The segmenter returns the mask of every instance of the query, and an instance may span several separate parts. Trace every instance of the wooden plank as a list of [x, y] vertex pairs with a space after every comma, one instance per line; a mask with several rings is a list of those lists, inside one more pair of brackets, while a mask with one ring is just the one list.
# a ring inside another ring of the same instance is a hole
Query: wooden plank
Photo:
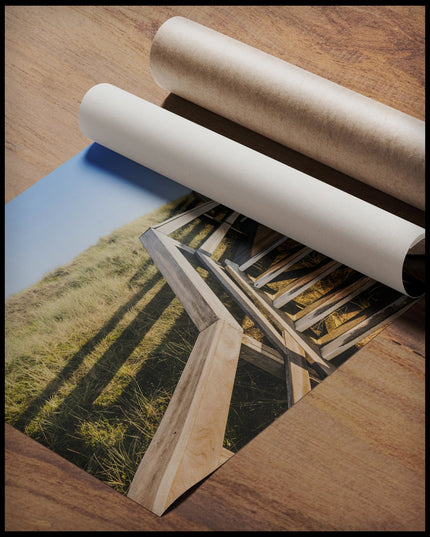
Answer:
[[[183, 493], [227, 460], [231, 455], [222, 445], [232, 387], [242, 339], [242, 329], [219, 300], [184, 257], [173, 240], [154, 229], [149, 229], [141, 237], [142, 243], [200, 331], [198, 338], [166, 412], [130, 486], [129, 497], [159, 515]], [[221, 380], [223, 396], [214, 388]], [[217, 414], [211, 416], [209, 408]], [[215, 405], [213, 397], [218, 398]]]
[[255, 233], [252, 233], [252, 247], [250, 253], [250, 257], [252, 257], [259, 252], [269, 246], [275, 241], [284, 235], [268, 227], [257, 222]]
[[206, 240], [200, 247], [199, 250], [210, 255], [213, 253], [239, 215], [240, 214], [236, 212], [232, 212]]
[[280, 353], [274, 349], [260, 342], [249, 336], [244, 334], [242, 338], [242, 345], [240, 357], [272, 375], [284, 380], [285, 376], [284, 365], [284, 360]]
[[282, 332], [287, 331], [298, 344], [302, 346], [306, 354], [306, 358], [309, 362], [323, 377], [328, 375], [335, 371], [334, 367], [323, 359], [313, 346], [303, 339], [301, 335], [294, 330], [279, 314], [276, 310], [267, 303], [252, 287], [246, 280], [246, 276], [241, 272], [236, 264], [226, 260], [226, 270], [245, 292], [249, 294], [255, 302], [259, 304]]
[[294, 404], [296, 403], [310, 391], [311, 391], [311, 387], [309, 373], [307, 369], [305, 352], [302, 346], [298, 344], [296, 340], [292, 338], [288, 332], [284, 331], [283, 335], [285, 339], [285, 344], [288, 350], [290, 356], [289, 367], [289, 372], [291, 376], [291, 380], [293, 392], [293, 398]]
[[141, 462], [130, 486], [128, 497], [160, 516], [178, 497], [213, 471], [226, 460], [226, 454], [222, 446], [242, 338], [242, 329], [230, 325], [223, 320], [219, 320], [199, 334], [171, 400], [150, 445]]
[[309, 253], [313, 250], [307, 247], [303, 247], [289, 256], [275, 264], [254, 280], [253, 284], [255, 288], [260, 288], [271, 281], [280, 274], [295, 263], [302, 259]]
[[[296, 400], [299, 400], [310, 388], [309, 376], [304, 359], [309, 361], [315, 366], [315, 360], [304, 350], [303, 346], [308, 347], [305, 342], [298, 342], [298, 338], [291, 337], [291, 332], [284, 330], [281, 336], [246, 294], [228, 277], [220, 266], [215, 261], [208, 257], [197, 253], [198, 256], [202, 261], [217, 278], [245, 312], [261, 329], [274, 347], [278, 350], [284, 359], [285, 373], [287, 387], [288, 405], [292, 406]], [[320, 371], [319, 363], [322, 363], [325, 367], [325, 363], [318, 355], [317, 370]], [[323, 368], [323, 374], [329, 371], [333, 371], [333, 368]], [[295, 381], [296, 387], [292, 386]]]
[[376, 282], [368, 277], [365, 276], [343, 288], [335, 289], [330, 293], [320, 298], [301, 310], [294, 320], [294, 326], [296, 330], [301, 331], [305, 330], [340, 307], [371, 286]]
[[287, 389], [287, 395], [288, 407], [292, 406], [293, 402], [293, 394], [291, 380], [288, 363], [290, 359], [290, 355], [282, 337], [256, 306], [236, 284], [229, 278], [221, 267], [214, 260], [207, 256], [197, 252], [198, 257], [225, 288], [247, 315], [259, 326], [273, 346], [278, 350], [284, 359], [285, 367], [285, 377]]
[[352, 312], [348, 319], [340, 323], [339, 325], [320, 336], [311, 336], [312, 341], [319, 346], [319, 348], [334, 340], [355, 328], [359, 327], [364, 322], [372, 321], [372, 319], [383, 320], [384, 312], [387, 316], [397, 309], [401, 308], [404, 304], [407, 304], [413, 300], [405, 295], [401, 295], [396, 299], [391, 300], [389, 303], [377, 303], [371, 304], [362, 310], [356, 309], [355, 312]]
[[[283, 380], [285, 379], [284, 361], [280, 353], [275, 349], [256, 340], [256, 339], [244, 334], [242, 340], [242, 345], [240, 357], [241, 358], [272, 375]], [[308, 373], [309, 379], [316, 383], [318, 383], [322, 380], [314, 374], [314, 372], [308, 369]]]
[[344, 332], [321, 347], [321, 355], [328, 360], [332, 359], [352, 346], [370, 335], [389, 323], [411, 307], [414, 301], [403, 294], [402, 296], [390, 304], [379, 310], [372, 315], [365, 318], [357, 324], [352, 320], [341, 327]]
[[239, 270], [246, 270], [267, 254], [285, 241], [288, 237], [282, 236], [269, 245], [260, 250], [249, 259], [242, 263]]
[[225, 221], [225, 222], [231, 224], [229, 225], [233, 225], [234, 223], [240, 215], [241, 214], [235, 211], [232, 211], [230, 215], [229, 214]]
[[341, 263], [331, 260], [322, 266], [321, 266], [290, 284], [286, 287], [277, 292], [273, 298], [273, 303], [274, 307], [279, 308], [283, 306], [320, 280], [341, 266]]
[[218, 203], [213, 201], [208, 201], [180, 214], [174, 216], [152, 227], [162, 234], [168, 235], [173, 232], [189, 223], [203, 214], [209, 211], [218, 205]]
[[170, 237], [169, 238], [169, 242], [174, 246], [180, 250], [182, 252], [189, 255], [194, 256], [194, 255], [196, 251], [195, 249], [174, 239]]
[[232, 325], [237, 323], [216, 295], [202, 279], [171, 240], [171, 239], [158, 231], [151, 228], [140, 237], [142, 243], [172, 289], [184, 307], [193, 322], [200, 332], [219, 319], [224, 319]]
[[242, 224], [244, 232], [242, 239], [239, 243], [235, 252], [234, 257], [234, 261], [239, 265], [240, 265], [251, 257], [252, 257], [253, 245], [254, 240], [257, 229], [259, 224], [255, 221], [245, 216], [241, 216], [240, 223]]

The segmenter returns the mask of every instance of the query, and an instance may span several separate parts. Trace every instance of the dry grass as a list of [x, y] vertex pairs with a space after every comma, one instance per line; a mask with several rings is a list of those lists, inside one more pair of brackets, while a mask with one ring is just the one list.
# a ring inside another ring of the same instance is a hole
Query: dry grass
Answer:
[[[9, 423], [124, 494], [167, 406], [197, 336], [197, 331], [137, 238], [146, 228], [190, 207], [196, 201], [189, 197], [146, 215], [117, 230], [75, 258], [72, 262], [49, 273], [40, 282], [6, 300], [5, 393], [5, 416]], [[240, 363], [234, 389], [225, 442], [230, 449], [237, 450], [286, 409], [284, 384], [246, 363]], [[192, 245], [200, 245], [213, 226], [198, 221], [195, 226], [190, 225], [178, 232], [178, 239]], [[257, 330], [237, 309], [236, 314], [249, 331]]]

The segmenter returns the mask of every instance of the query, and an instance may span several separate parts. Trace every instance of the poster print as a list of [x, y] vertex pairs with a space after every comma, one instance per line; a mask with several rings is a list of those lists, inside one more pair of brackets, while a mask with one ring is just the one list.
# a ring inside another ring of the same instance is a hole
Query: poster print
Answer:
[[[33, 284], [6, 299], [6, 420], [12, 425], [160, 516], [183, 493], [219, 466], [327, 377], [389, 322], [414, 301], [254, 221], [196, 193], [173, 191], [169, 200], [160, 195], [155, 208], [136, 217], [130, 209], [136, 197], [136, 183], [123, 168], [129, 161], [93, 145], [83, 158], [105, 176], [109, 156], [109, 171], [117, 167], [115, 182], [110, 174], [103, 185], [114, 190], [101, 204], [80, 201], [81, 210], [91, 215], [88, 221], [80, 215], [74, 223], [83, 237], [91, 223], [110, 220], [120, 204], [116, 181], [134, 183], [124, 202], [126, 222], [101, 236], [66, 263], [56, 266]], [[163, 184], [164, 178], [152, 175], [143, 189], [148, 196], [152, 183]], [[41, 221], [53, 218], [50, 210], [40, 213]], [[68, 195], [79, 188], [67, 181]], [[88, 193], [90, 181], [87, 176], [83, 192]], [[99, 199], [100, 185], [96, 185], [94, 199]], [[139, 166], [132, 172], [141, 175], [145, 169]]]

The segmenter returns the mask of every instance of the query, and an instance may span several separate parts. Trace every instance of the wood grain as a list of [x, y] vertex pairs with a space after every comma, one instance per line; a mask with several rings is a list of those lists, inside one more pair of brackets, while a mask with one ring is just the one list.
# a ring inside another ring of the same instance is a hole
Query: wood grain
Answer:
[[227, 452], [222, 449], [236, 370], [241, 347], [243, 331], [237, 322], [177, 248], [174, 241], [162, 232], [172, 232], [212, 207], [214, 203], [206, 203], [148, 230], [139, 238], [200, 332], [163, 417], [130, 485], [128, 497], [160, 516], [177, 498], [225, 462]]
[[[207, 523], [210, 508], [210, 529], [215, 530], [288, 530], [292, 531], [367, 530], [423, 530], [424, 526], [424, 383], [424, 360], [419, 360], [404, 347], [393, 342], [389, 328], [348, 361], [231, 459], [174, 511], [181, 514], [200, 513], [194, 520]], [[266, 463], [255, 468], [256, 460]]]
[[5, 429], [5, 527], [6, 531], [120, 531], [126, 529], [130, 531], [153, 530], [185, 530], [190, 531], [206, 529], [206, 525], [185, 519], [180, 515], [173, 515], [168, 518], [160, 518], [85, 472], [10, 426], [6, 424]]
[[[293, 407], [160, 518], [115, 491], [17, 431], [6, 425], [6, 479], [5, 500], [6, 530], [170, 531], [219, 530], [424, 530], [424, 308], [422, 304], [411, 308]], [[94, 83], [109, 82], [308, 173], [419, 224], [425, 223], [423, 213], [251, 132], [161, 90], [152, 79], [148, 64], [150, 44], [159, 25], [170, 16], [182, 15], [423, 120], [425, 107], [424, 62], [425, 6], [5, 6], [5, 197], [7, 202], [90, 144], [78, 131], [77, 110], [84, 94]]]
[[290, 375], [292, 387], [294, 404], [295, 404], [311, 390], [310, 378], [308, 370], [306, 366], [306, 356], [302, 347], [284, 330], [283, 335], [285, 340], [285, 344], [290, 355], [289, 371], [287, 371], [287, 376]]
[[160, 515], [182, 494], [212, 472], [225, 461], [223, 442], [236, 370], [242, 339], [242, 329], [221, 319], [199, 333], [198, 337], [166, 411], [150, 445], [143, 458], [132, 481], [128, 495], [133, 500]]

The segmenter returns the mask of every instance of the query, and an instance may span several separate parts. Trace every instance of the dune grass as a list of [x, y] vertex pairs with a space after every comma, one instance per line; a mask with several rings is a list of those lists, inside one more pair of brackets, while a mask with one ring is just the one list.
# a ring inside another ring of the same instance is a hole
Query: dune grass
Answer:
[[[162, 417], [196, 339], [197, 330], [142, 246], [138, 238], [147, 228], [191, 207], [196, 201], [191, 195], [173, 202], [118, 229], [78, 256], [70, 263], [51, 272], [30, 288], [9, 298], [5, 305], [5, 414], [7, 422], [118, 490], [125, 493]], [[236, 451], [287, 409], [284, 383], [240, 360], [235, 383], [224, 445]], [[200, 244], [209, 231], [206, 224], [196, 222], [182, 230], [179, 238], [190, 245]], [[247, 317], [236, 311], [242, 325], [255, 334], [256, 329]]]

